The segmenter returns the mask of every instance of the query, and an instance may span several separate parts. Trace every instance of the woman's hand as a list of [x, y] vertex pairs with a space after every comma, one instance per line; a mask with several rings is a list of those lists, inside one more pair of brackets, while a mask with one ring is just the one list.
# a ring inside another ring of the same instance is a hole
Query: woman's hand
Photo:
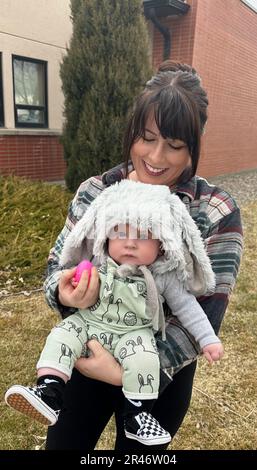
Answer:
[[86, 269], [82, 274], [81, 279], [76, 286], [72, 280], [76, 271], [76, 267], [64, 271], [63, 272], [60, 278], [58, 287], [59, 293], [59, 301], [63, 306], [79, 308], [85, 309], [93, 305], [98, 301], [100, 285], [99, 280], [99, 275], [97, 270], [94, 266], [91, 271], [91, 276], [90, 281], [88, 286], [88, 272]]
[[122, 385], [122, 368], [112, 355], [96, 340], [90, 340], [87, 344], [91, 354], [89, 358], [80, 358], [76, 361], [75, 366], [78, 371], [82, 374], [90, 378], [98, 380], [114, 385]]

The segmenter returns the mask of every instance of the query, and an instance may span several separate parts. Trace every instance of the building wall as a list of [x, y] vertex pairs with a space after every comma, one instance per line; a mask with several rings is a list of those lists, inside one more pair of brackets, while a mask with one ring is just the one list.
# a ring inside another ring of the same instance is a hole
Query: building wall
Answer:
[[32, 135], [24, 134], [15, 135], [0, 135], [0, 174], [5, 175], [13, 174], [36, 180], [55, 181], [62, 180], [65, 173], [65, 163], [63, 159], [63, 149], [58, 136], [52, 135]]
[[[188, 0], [187, 3], [190, 4], [190, 8], [185, 15], [175, 17], [159, 18], [160, 22], [169, 29], [171, 37], [171, 56], [172, 60], [191, 64], [192, 62], [194, 45], [197, 8], [197, 0]], [[156, 69], [163, 60], [163, 35], [154, 27], [153, 38], [153, 64]]]
[[194, 46], [193, 63], [203, 78], [203, 83], [208, 93], [210, 103], [208, 124], [204, 141], [203, 152], [199, 171], [205, 175], [217, 175], [257, 168], [257, 36], [257, 13], [252, 10], [239, 0], [220, 0], [210, 1], [198, 0], [196, 31]]
[[[257, 168], [257, 46], [257, 13], [248, 7], [240, 0], [187, 0], [191, 7], [187, 14], [179, 18], [169, 18], [161, 21], [170, 28], [172, 36], [172, 44], [171, 59], [194, 65], [202, 78], [202, 83], [208, 94], [209, 100], [209, 116], [203, 143], [198, 174], [207, 177]], [[160, 33], [155, 30], [154, 34], [153, 61], [156, 67], [162, 60], [163, 41]]]
[[[64, 178], [65, 166], [60, 148], [59, 137], [61, 133], [63, 118], [62, 112], [63, 108], [63, 97], [59, 72], [60, 63], [65, 52], [72, 32], [72, 26], [70, 18], [69, 0], [11, 0], [1, 0], [0, 31], [0, 51], [2, 55], [2, 69], [5, 127], [0, 128], [0, 174], [6, 174], [14, 172], [19, 175], [51, 180]], [[42, 60], [47, 62], [48, 123], [48, 129], [29, 129], [15, 128], [13, 88], [12, 59], [12, 54], [29, 58]], [[34, 158], [38, 151], [41, 155], [40, 159]], [[35, 152], [35, 148], [40, 149]]]

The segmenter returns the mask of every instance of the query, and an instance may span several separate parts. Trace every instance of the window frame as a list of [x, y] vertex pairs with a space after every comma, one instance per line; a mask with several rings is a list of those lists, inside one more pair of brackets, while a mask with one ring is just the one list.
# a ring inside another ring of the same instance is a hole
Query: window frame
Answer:
[[5, 124], [4, 115], [4, 102], [3, 89], [3, 85], [2, 68], [2, 52], [0, 52], [0, 129], [2, 126], [3, 128]]
[[[42, 60], [18, 55], [12, 55], [12, 64], [13, 86], [13, 100], [14, 108], [15, 128], [48, 128], [48, 94], [47, 79], [48, 75], [47, 66], [47, 62]], [[44, 84], [44, 90], [45, 105], [43, 106], [26, 105], [16, 104], [15, 97], [15, 85], [14, 64], [15, 59], [21, 61], [28, 62], [36, 64], [43, 64]], [[43, 123], [30, 123], [22, 122], [22, 123], [18, 121], [18, 110], [23, 110], [21, 109], [28, 110], [35, 110], [44, 111], [44, 116], [45, 118]]]

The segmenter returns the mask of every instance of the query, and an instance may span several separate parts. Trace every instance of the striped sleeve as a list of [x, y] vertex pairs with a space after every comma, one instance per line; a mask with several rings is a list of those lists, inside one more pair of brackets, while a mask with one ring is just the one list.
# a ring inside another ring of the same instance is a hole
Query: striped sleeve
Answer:
[[[200, 179], [199, 184], [204, 184], [204, 188], [200, 192], [200, 198], [195, 198], [192, 202], [191, 211], [205, 241], [207, 251], [212, 262], [212, 266], [216, 276], [216, 289], [214, 294], [210, 296], [204, 296], [197, 299], [207, 316], [216, 334], [218, 334], [229, 300], [230, 295], [234, 286], [238, 272], [243, 248], [243, 238], [240, 211], [235, 202], [228, 194], [215, 188], [213, 198], [213, 189]], [[195, 340], [172, 314], [168, 306], [164, 304], [166, 319], [166, 333], [167, 341], [163, 341], [159, 332], [156, 337], [160, 357], [161, 367], [166, 373], [166, 380], [196, 359], [199, 353], [198, 345]]]
[[67, 217], [64, 226], [57, 239], [54, 246], [51, 250], [49, 255], [47, 267], [47, 275], [44, 284], [44, 290], [47, 303], [52, 308], [58, 310], [63, 317], [65, 317], [76, 311], [76, 309], [63, 306], [58, 302], [58, 286], [60, 277], [63, 269], [60, 265], [59, 259], [65, 240], [77, 222], [83, 215], [92, 201], [102, 190], [102, 183], [100, 179], [95, 177], [94, 176], [81, 184], [75, 196], [70, 204]]
[[[211, 215], [213, 222], [210, 228], [209, 233], [205, 240], [207, 252], [212, 263], [212, 267], [216, 277], [216, 289], [214, 294], [209, 297], [201, 297], [198, 300], [209, 319], [214, 329], [216, 334], [218, 333], [223, 317], [227, 307], [230, 295], [234, 287], [239, 268], [242, 253], [243, 243], [243, 238], [240, 213], [240, 209], [237, 207], [231, 212], [224, 214], [224, 203], [221, 211], [216, 207]], [[217, 212], [221, 213], [219, 218]]]

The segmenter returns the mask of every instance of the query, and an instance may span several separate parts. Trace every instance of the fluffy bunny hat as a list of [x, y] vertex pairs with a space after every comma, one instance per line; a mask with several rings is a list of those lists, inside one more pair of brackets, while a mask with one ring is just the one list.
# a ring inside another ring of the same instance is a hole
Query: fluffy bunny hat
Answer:
[[106, 248], [106, 240], [111, 234], [114, 227], [120, 224], [128, 224], [144, 233], [149, 230], [152, 234], [152, 238], [160, 239], [163, 255], [152, 264], [151, 269], [153, 275], [175, 270], [180, 281], [184, 283], [188, 290], [197, 296], [212, 292], [215, 286], [215, 278], [210, 261], [206, 253], [201, 235], [195, 223], [189, 214], [185, 206], [176, 195], [172, 194], [167, 186], [146, 184], [129, 180], [123, 180], [107, 188], [93, 201], [83, 216], [77, 223], [65, 241], [60, 261], [64, 267], [74, 266], [85, 258], [91, 259], [92, 255], [98, 258], [99, 263], [103, 262], [108, 255]]

